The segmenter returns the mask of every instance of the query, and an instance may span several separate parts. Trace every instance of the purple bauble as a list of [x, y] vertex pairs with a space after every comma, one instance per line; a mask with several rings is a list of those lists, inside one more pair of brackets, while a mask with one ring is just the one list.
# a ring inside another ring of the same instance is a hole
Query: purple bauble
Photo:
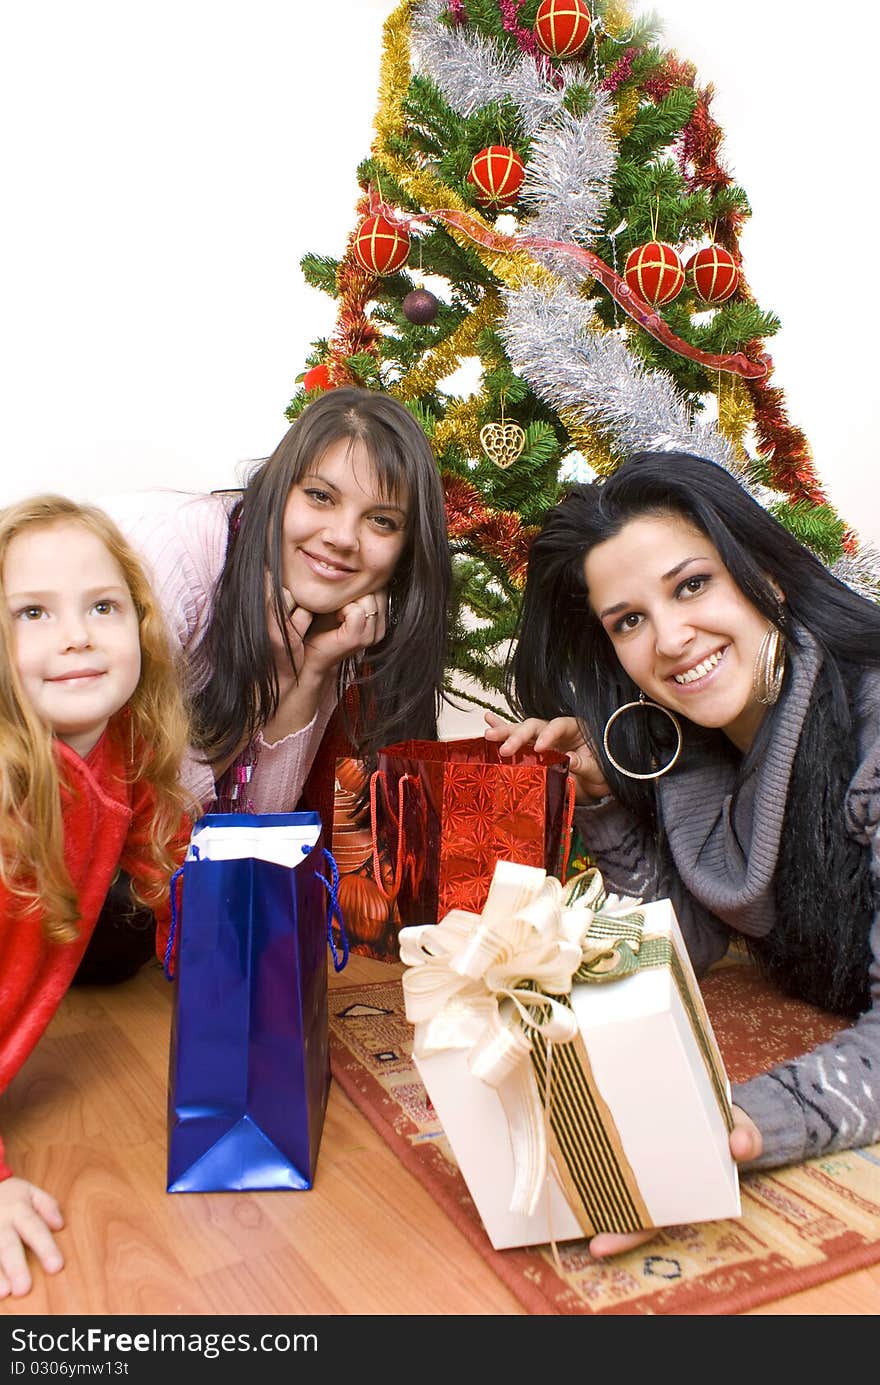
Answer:
[[436, 317], [439, 304], [438, 298], [431, 292], [423, 288], [417, 288], [407, 294], [402, 303], [402, 310], [405, 316], [412, 324], [425, 325], [432, 323]]

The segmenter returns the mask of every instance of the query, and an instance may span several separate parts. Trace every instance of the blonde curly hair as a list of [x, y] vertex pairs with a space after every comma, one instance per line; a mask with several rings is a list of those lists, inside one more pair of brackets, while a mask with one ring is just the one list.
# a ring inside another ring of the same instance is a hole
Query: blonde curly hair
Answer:
[[78, 900], [65, 864], [59, 775], [51, 731], [37, 715], [23, 689], [16, 665], [14, 632], [2, 577], [11, 540], [28, 530], [63, 523], [77, 523], [100, 540], [121, 569], [138, 617], [141, 663], [140, 679], [130, 701], [110, 718], [108, 729], [123, 749], [131, 781], [145, 783], [152, 791], [152, 816], [138, 836], [143, 849], [131, 866], [133, 889], [140, 902], [155, 908], [167, 894], [169, 877], [178, 863], [174, 848], [179, 846], [185, 817], [198, 811], [179, 783], [180, 766], [189, 741], [189, 724], [161, 616], [139, 560], [111, 519], [97, 508], [55, 494], [40, 494], [0, 510], [0, 719], [0, 881], [19, 901], [23, 912], [40, 911], [46, 936], [61, 943], [77, 937]]

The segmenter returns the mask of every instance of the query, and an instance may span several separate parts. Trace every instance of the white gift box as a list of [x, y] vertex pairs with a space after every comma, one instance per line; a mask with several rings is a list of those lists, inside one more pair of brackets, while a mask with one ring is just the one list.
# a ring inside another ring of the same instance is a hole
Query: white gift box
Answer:
[[[561, 885], [540, 871], [500, 861], [482, 916], [454, 910], [440, 925], [401, 930], [401, 956], [410, 966], [404, 977], [408, 1014], [415, 1022], [414, 1061], [495, 1249], [582, 1238], [596, 1231], [668, 1226], [738, 1216], [741, 1211], [737, 1168], [729, 1150], [730, 1088], [671, 903], [605, 900], [598, 873], [590, 872], [595, 909], [585, 899], [567, 908]], [[534, 976], [544, 995], [561, 996], [560, 975], [587, 957], [600, 977], [624, 957], [634, 969], [618, 979], [571, 984], [570, 1003], [548, 1022], [549, 1043], [538, 1038], [539, 1060], [535, 1064], [527, 1051], [536, 1041], [516, 1018], [536, 1000], [519, 983]], [[570, 1137], [569, 1085], [582, 1105], [585, 1118]], [[641, 924], [641, 940], [626, 942], [627, 922], [634, 914]], [[577, 1031], [571, 1040], [552, 1037], [560, 1021]], [[550, 1077], [543, 1055], [550, 1051]]]

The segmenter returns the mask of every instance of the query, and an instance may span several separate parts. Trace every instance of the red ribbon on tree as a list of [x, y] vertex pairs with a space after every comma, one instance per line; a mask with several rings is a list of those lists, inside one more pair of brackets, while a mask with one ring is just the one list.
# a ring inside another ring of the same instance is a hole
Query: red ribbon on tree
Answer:
[[486, 226], [470, 213], [453, 209], [438, 209], [429, 214], [409, 216], [381, 201], [374, 190], [370, 189], [370, 210], [410, 230], [434, 219], [457, 229], [482, 246], [497, 253], [511, 253], [522, 250], [539, 250], [565, 253], [584, 267], [611, 295], [626, 314], [652, 336], [673, 351], [710, 369], [733, 373], [747, 379], [761, 379], [767, 374], [768, 366], [764, 359], [753, 360], [742, 353], [727, 355], [704, 352], [684, 341], [672, 331], [657, 311], [646, 302], [610, 267], [595, 254], [576, 244], [528, 235], [506, 235]]

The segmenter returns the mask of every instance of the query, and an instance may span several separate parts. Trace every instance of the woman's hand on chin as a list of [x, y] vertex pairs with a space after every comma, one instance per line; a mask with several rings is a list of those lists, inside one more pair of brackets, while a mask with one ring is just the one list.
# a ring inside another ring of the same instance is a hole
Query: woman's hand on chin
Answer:
[[282, 591], [286, 617], [285, 630], [290, 646], [289, 654], [277, 620], [271, 595], [271, 583], [267, 572], [267, 629], [281, 688], [285, 693], [290, 686], [304, 679], [322, 681], [335, 672], [339, 664], [381, 641], [387, 631], [387, 592], [366, 593], [336, 611], [316, 613], [299, 604], [285, 587]]
[[312, 617], [308, 632], [303, 638], [304, 667], [323, 675], [335, 670], [344, 660], [355, 656], [384, 639], [387, 629], [387, 592], [381, 591], [366, 594], [347, 604], [338, 611]]

